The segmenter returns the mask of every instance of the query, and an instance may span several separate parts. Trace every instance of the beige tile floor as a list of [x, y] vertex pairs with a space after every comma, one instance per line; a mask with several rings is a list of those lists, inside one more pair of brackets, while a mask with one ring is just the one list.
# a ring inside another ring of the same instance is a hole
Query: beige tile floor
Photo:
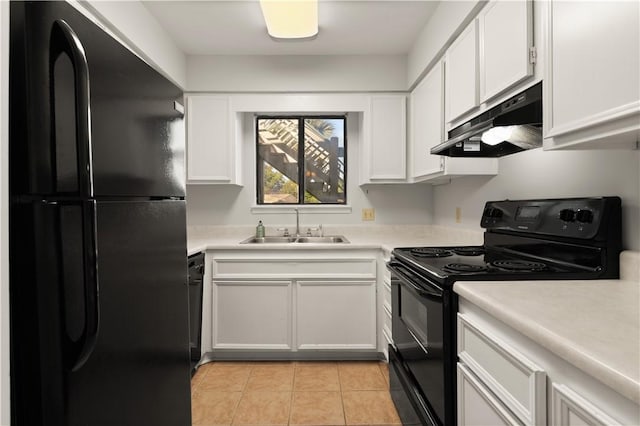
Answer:
[[192, 380], [192, 409], [194, 426], [246, 425], [397, 425], [401, 423], [389, 394], [388, 366], [381, 362], [355, 362], [214, 362], [201, 366]]

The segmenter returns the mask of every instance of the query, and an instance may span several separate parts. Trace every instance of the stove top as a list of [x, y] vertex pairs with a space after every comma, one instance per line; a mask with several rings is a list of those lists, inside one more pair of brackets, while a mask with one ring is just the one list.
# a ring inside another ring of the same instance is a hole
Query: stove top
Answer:
[[485, 228], [484, 244], [479, 246], [408, 247], [394, 249], [393, 258], [432, 280], [442, 284], [452, 283], [458, 280], [500, 280], [616, 278], [618, 274], [618, 256], [620, 251], [621, 227], [621, 205], [619, 197], [597, 197], [591, 198], [532, 200], [506, 200], [487, 203], [481, 219], [481, 226]]
[[536, 260], [523, 258], [480, 246], [452, 246], [445, 247], [396, 248], [393, 252], [394, 258], [436, 279], [441, 282], [448, 281], [464, 280], [537, 279], [557, 276], [557, 274], [584, 274], [586, 270], [580, 267]]

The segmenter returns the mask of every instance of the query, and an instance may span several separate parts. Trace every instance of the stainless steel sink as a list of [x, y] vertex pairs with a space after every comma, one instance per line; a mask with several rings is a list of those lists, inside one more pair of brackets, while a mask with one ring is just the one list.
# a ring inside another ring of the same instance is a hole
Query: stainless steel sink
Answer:
[[251, 237], [245, 240], [240, 242], [240, 244], [254, 244], [275, 243], [293, 243], [296, 241], [296, 237], [269, 236], [265, 237]]
[[240, 244], [265, 244], [269, 243], [274, 244], [301, 243], [310, 243], [333, 244], [339, 244], [350, 243], [343, 235], [338, 235], [336, 236], [310, 237], [297, 237], [269, 236], [260, 238], [256, 237], [250, 237], [240, 242]]
[[331, 244], [342, 243], [350, 243], [344, 236], [324, 236], [322, 237], [299, 237], [296, 242], [299, 243], [327, 243]]

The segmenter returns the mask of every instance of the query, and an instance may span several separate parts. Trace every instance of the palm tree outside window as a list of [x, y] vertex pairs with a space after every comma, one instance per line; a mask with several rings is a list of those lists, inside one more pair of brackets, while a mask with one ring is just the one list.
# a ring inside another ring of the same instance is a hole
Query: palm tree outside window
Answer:
[[275, 204], [346, 204], [346, 116], [259, 116], [257, 120], [257, 203], [262, 205]]

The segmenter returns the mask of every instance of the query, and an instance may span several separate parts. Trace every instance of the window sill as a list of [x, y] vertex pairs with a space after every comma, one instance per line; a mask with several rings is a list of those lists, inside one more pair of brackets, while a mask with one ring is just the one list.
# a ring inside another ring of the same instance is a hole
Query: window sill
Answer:
[[295, 209], [298, 209], [300, 213], [307, 214], [349, 214], [353, 211], [350, 205], [274, 205], [256, 205], [251, 208], [251, 214], [271, 214], [294, 213]]

